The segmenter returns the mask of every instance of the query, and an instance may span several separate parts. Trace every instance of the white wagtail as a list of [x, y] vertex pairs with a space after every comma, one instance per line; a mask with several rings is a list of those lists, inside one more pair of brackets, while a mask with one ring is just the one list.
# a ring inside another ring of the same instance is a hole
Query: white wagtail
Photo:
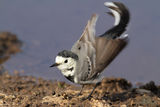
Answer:
[[82, 91], [84, 85], [89, 84], [96, 84], [92, 91], [87, 98], [90, 98], [93, 92], [98, 85], [102, 79], [102, 76], [100, 76], [101, 73], [111, 62], [121, 51], [127, 45], [128, 41], [128, 36], [127, 34], [123, 34], [126, 30], [130, 17], [130, 15], [129, 11], [124, 4], [123, 4], [119, 2], [105, 2], [104, 5], [108, 7], [110, 11], [111, 12], [106, 12], [111, 16], [115, 17], [115, 21], [114, 26], [103, 34], [97, 37], [95, 35], [95, 28], [96, 22], [98, 18], [98, 15], [94, 14], [93, 14], [91, 18], [88, 22], [79, 40], [75, 42], [75, 43], [71, 49], [72, 50], [64, 50], [58, 53], [58, 54], [55, 59], [55, 64], [54, 64], [49, 67], [53, 67], [57, 66], [58, 68], [66, 78], [72, 82], [82, 85], [81, 91], [80, 90], [79, 96]]

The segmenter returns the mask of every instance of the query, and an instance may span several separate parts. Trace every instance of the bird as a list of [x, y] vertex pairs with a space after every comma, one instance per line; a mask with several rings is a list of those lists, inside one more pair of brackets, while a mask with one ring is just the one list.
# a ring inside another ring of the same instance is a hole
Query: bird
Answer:
[[107, 12], [107, 13], [113, 17], [115, 18], [115, 22], [113, 26], [108, 30], [102, 34], [98, 36], [96, 36], [96, 32], [95, 28], [97, 20], [99, 16], [97, 14], [93, 14], [90, 19], [87, 23], [83, 32], [79, 39], [75, 42], [71, 49], [72, 50], [64, 50], [58, 53], [58, 54], [55, 59], [55, 63], [50, 66], [51, 67], [57, 67], [66, 78], [72, 82], [78, 84], [82, 85], [81, 89], [78, 95], [81, 95], [84, 86], [90, 84], [95, 84], [95, 85], [90, 94], [86, 97], [83, 99], [87, 99], [91, 98], [92, 94], [96, 88], [101, 82], [103, 78], [101, 74], [101, 73], [115, 58], [127, 45], [129, 41], [128, 34], [125, 33], [130, 20], [130, 13], [128, 7], [126, 7], [123, 3], [119, 2], [105, 2], [104, 5], [111, 11]]

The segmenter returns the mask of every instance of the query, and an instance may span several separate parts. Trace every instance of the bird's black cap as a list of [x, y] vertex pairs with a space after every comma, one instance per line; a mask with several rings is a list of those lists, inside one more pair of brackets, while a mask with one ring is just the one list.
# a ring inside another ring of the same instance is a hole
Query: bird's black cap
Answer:
[[72, 52], [67, 50], [64, 50], [60, 52], [59, 51], [58, 56], [60, 56], [68, 58], [70, 57], [76, 60], [78, 60], [78, 55]]

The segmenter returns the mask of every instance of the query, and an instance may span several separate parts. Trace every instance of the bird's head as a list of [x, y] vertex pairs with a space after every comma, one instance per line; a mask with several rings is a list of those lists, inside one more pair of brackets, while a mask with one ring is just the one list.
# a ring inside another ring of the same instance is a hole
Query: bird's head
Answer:
[[59, 70], [63, 71], [71, 69], [73, 69], [73, 66], [74, 68], [77, 60], [78, 60], [78, 56], [74, 53], [70, 51], [64, 50], [60, 52], [59, 52], [55, 59], [55, 63], [49, 67], [55, 67], [56, 66]]

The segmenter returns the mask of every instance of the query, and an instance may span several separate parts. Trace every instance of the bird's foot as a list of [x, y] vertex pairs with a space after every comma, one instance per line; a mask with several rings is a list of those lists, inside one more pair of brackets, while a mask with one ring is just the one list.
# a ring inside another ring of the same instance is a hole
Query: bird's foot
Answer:
[[81, 98], [81, 101], [89, 100], [93, 97], [90, 95], [89, 96]]
[[79, 93], [75, 96], [81, 96], [83, 94]]

